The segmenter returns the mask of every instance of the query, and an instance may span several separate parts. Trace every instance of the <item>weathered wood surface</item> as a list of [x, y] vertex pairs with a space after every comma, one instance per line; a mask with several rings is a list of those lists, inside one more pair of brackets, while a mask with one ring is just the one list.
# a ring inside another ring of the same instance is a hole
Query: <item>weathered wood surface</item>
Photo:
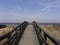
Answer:
[[39, 40], [38, 42], [37, 36], [34, 29], [32, 25], [28, 25], [28, 26], [24, 32], [24, 33], [21, 40], [20, 39], [19, 45], [39, 45]]

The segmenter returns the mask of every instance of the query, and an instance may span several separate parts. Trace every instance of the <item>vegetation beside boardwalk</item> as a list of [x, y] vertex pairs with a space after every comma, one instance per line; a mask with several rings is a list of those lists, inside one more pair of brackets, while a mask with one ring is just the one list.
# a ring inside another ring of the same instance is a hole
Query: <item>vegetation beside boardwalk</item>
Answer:
[[0, 29], [3, 28], [7, 27], [5, 26], [7, 25], [0, 25]]

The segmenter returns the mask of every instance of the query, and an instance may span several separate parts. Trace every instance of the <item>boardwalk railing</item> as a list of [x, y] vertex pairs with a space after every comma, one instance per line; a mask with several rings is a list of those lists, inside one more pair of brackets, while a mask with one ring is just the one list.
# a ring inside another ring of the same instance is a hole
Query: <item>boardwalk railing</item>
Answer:
[[[34, 28], [37, 35], [37, 37], [39, 41], [40, 45], [52, 45], [48, 43], [47, 39], [51, 40], [54, 45], [60, 45], [60, 40], [57, 39], [51, 35], [49, 34], [51, 33], [46, 32], [46, 31], [41, 29], [38, 24], [34, 21], [33, 23], [32, 23]], [[42, 33], [43, 33], [43, 34], [42, 35]]]
[[[3, 41], [3, 44], [2, 45], [18, 45], [18, 42], [21, 38], [24, 31], [28, 24], [28, 22], [25, 21], [15, 28], [14, 30], [11, 31], [11, 32], [9, 32], [7, 34], [0, 36], [0, 42]], [[5, 39], [7, 39], [5, 40]], [[5, 42], [4, 42], [5, 41]]]

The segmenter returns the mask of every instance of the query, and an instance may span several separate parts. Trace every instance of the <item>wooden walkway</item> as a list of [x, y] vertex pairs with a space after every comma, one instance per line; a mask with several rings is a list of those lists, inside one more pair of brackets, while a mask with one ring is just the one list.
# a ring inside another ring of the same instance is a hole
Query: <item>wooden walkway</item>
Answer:
[[24, 32], [24, 33], [19, 43], [19, 45], [39, 45], [39, 40], [38, 42], [37, 36], [34, 29], [32, 25], [28, 25], [25, 31]]
[[[3, 42], [3, 43], [1, 43], [2, 45], [52, 45], [53, 42], [53, 45], [60, 45], [60, 40], [56, 39], [53, 35], [50, 35], [51, 34], [44, 30], [42, 30], [42, 28], [41, 27], [39, 27], [38, 23], [35, 22], [35, 21], [30, 24], [27, 21], [22, 22], [21, 24], [17, 26], [16, 28], [9, 32], [10, 32], [5, 34], [5, 35], [0, 36], [0, 42]], [[3, 40], [8, 39], [6, 41]], [[50, 39], [51, 43], [49, 42]], [[42, 34], [42, 33], [44, 33]], [[13, 35], [12, 35], [13, 34]], [[4, 41], [4, 42], [3, 41]]]

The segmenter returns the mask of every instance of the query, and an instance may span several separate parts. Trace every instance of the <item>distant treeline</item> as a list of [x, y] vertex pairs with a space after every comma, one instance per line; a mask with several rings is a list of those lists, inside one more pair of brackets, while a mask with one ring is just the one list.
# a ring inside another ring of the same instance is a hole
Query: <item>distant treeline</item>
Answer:
[[39, 23], [37, 24], [44, 25], [56, 25], [60, 26], [60, 23]]
[[15, 25], [19, 25], [21, 23], [0, 23], [1, 26], [1, 24], [4, 25], [11, 25], [9, 24]]
[[5, 26], [7, 25], [0, 25], [0, 29], [3, 28], [7, 27]]

